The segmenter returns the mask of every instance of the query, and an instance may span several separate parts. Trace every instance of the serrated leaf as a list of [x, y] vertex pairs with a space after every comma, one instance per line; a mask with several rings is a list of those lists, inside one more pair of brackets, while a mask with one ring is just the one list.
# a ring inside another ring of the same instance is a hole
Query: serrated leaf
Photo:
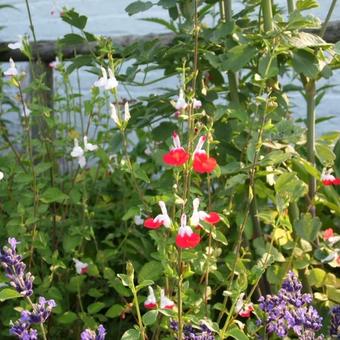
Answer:
[[308, 213], [303, 215], [301, 219], [299, 220], [294, 224], [296, 235], [310, 242], [314, 241], [316, 238], [321, 227], [321, 222], [319, 218], [317, 217], [313, 217]]
[[227, 332], [226, 337], [231, 337], [237, 340], [249, 340], [249, 338], [245, 335], [243, 331], [242, 331], [238, 328], [235, 327], [228, 331], [228, 334]]
[[83, 15], [81, 15], [72, 9], [70, 10], [64, 11], [63, 15], [61, 17], [62, 20], [67, 23], [82, 30], [85, 28], [87, 21], [87, 17]]

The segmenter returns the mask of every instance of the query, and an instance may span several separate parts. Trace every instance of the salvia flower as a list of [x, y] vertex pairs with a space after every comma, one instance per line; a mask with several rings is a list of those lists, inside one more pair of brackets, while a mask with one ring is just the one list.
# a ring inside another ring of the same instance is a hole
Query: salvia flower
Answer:
[[153, 309], [157, 307], [157, 303], [155, 295], [152, 287], [150, 286], [148, 286], [149, 294], [147, 297], [147, 298], [144, 303], [144, 307], [147, 309]]
[[169, 228], [171, 226], [172, 222], [168, 214], [165, 203], [163, 201], [159, 201], [159, 205], [162, 213], [158, 215], [154, 218], [149, 218], [144, 221], [144, 226], [149, 229], [157, 229], [161, 227], [163, 225], [167, 228]]
[[57, 69], [61, 63], [58, 57], [56, 56], [55, 60], [49, 63], [49, 67], [53, 69]]
[[10, 281], [10, 285], [16, 289], [22, 296], [31, 296], [33, 293], [33, 282], [34, 278], [30, 272], [25, 273], [26, 266], [22, 260], [22, 257], [16, 253], [16, 246], [19, 242], [14, 238], [8, 238], [9, 247], [4, 246], [2, 252], [0, 252], [0, 261], [2, 266], [5, 270], [6, 276]]
[[104, 340], [106, 336], [106, 331], [103, 325], [99, 325], [97, 332], [89, 329], [85, 329], [81, 334], [81, 340]]
[[193, 167], [195, 172], [200, 173], [210, 173], [216, 168], [217, 164], [217, 162], [215, 158], [211, 157], [209, 157], [205, 151], [202, 148], [206, 140], [206, 136], [201, 136], [196, 147], [194, 152], [194, 156]]
[[88, 264], [78, 260], [78, 259], [73, 258], [73, 260], [75, 264], [76, 272], [81, 275], [84, 274], [86, 274], [88, 271]]
[[185, 149], [181, 146], [180, 139], [177, 133], [175, 131], [172, 136], [173, 142], [173, 146], [170, 151], [163, 156], [163, 160], [167, 165], [176, 166], [176, 167], [181, 166], [186, 163], [189, 159], [190, 157], [189, 153], [185, 151]]
[[86, 136], [83, 137], [84, 146], [84, 150], [85, 152], [90, 151], [96, 151], [98, 148], [98, 146], [94, 144], [89, 143], [88, 141], [88, 137]]
[[323, 234], [323, 238], [324, 240], [328, 240], [330, 238], [334, 236], [334, 232], [332, 228], [329, 228], [325, 230]]
[[19, 38], [18, 41], [14, 42], [15, 43], [10, 43], [8, 44], [8, 48], [12, 49], [13, 50], [18, 49], [23, 50], [24, 46], [23, 42], [23, 38], [20, 34], [18, 37]]
[[16, 76], [18, 75], [18, 71], [16, 67], [16, 65], [12, 58], [10, 58], [9, 61], [10, 65], [8, 69], [5, 72], [4, 70], [4, 75], [7, 76], [11, 77]]
[[242, 317], [247, 318], [249, 318], [254, 310], [253, 304], [251, 303], [250, 303], [245, 304], [243, 299], [245, 294], [243, 293], [241, 293], [236, 303], [235, 310], [236, 313]]
[[185, 100], [184, 95], [184, 91], [181, 89], [180, 88], [179, 95], [177, 101], [174, 106], [176, 110], [180, 111], [186, 109], [187, 105], [188, 105], [186, 101]]
[[130, 120], [131, 116], [129, 108], [129, 104], [127, 101], [124, 105], [124, 122], [126, 122], [126, 123]]
[[202, 107], [202, 103], [201, 101], [194, 98], [193, 101], [193, 108], [196, 109], [200, 109]]
[[220, 217], [218, 213], [214, 212], [210, 212], [209, 214], [204, 211], [200, 211], [198, 210], [200, 202], [198, 197], [193, 200], [193, 213], [190, 219], [190, 221], [191, 225], [198, 226], [200, 225], [200, 221], [204, 221], [213, 225], [219, 222], [220, 221]]
[[336, 336], [338, 340], [340, 337], [340, 306], [335, 306], [331, 311], [330, 331], [330, 335], [332, 336]]
[[316, 309], [309, 305], [312, 301], [312, 296], [309, 294], [303, 294], [301, 291], [303, 286], [294, 273], [290, 271], [283, 283], [282, 286], [277, 295], [268, 295], [259, 299], [259, 307], [267, 314], [266, 325], [268, 333], [275, 333], [278, 337], [283, 337], [287, 336], [289, 331], [294, 332], [301, 339], [323, 339], [316, 336], [316, 332], [320, 330], [322, 326], [322, 317], [320, 317]]
[[335, 178], [332, 174], [333, 170], [331, 169], [323, 169], [321, 176], [321, 180], [324, 185], [326, 186], [335, 185], [340, 185], [340, 178]]
[[161, 289], [160, 298], [160, 308], [163, 309], [168, 309], [170, 310], [174, 308], [175, 304], [172, 300], [165, 296], [165, 294], [164, 289]]
[[182, 214], [181, 219], [181, 225], [178, 231], [178, 235], [176, 237], [176, 245], [180, 248], [195, 248], [200, 242], [200, 235], [193, 232], [194, 231], [190, 228], [192, 227], [187, 226], [187, 218], [185, 214]]
[[118, 87], [118, 82], [115, 77], [111, 68], [108, 69], [108, 71], [107, 73], [104, 67], [101, 67], [102, 75], [94, 84], [95, 87], [103, 88], [106, 90], [110, 90]]
[[82, 168], [84, 168], [86, 164], [86, 159], [84, 155], [84, 151], [82, 147], [80, 146], [77, 138], [75, 138], [74, 141], [74, 146], [71, 152], [71, 156], [74, 158], [77, 158], [79, 166]]
[[[199, 327], [199, 329], [197, 326], [193, 327], [192, 325], [184, 325], [183, 330], [182, 338], [185, 340], [215, 340], [215, 336], [214, 336], [212, 331], [208, 328], [208, 326], [203, 323], [201, 323]], [[174, 320], [170, 320], [170, 329], [172, 329], [176, 334], [178, 331], [178, 324], [179, 323]]]

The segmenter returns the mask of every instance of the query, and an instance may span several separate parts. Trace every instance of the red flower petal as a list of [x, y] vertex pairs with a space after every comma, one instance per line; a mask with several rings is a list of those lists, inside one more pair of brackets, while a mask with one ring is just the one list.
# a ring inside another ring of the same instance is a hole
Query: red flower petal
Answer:
[[322, 183], [326, 186], [328, 186], [332, 185], [334, 181], [330, 180], [322, 180]]
[[332, 184], [335, 185], [340, 185], [340, 178], [336, 178], [334, 179]]
[[153, 303], [144, 303], [144, 307], [147, 309], [155, 309], [157, 306], [157, 304]]
[[88, 273], [88, 267], [84, 267], [82, 268], [81, 269], [80, 275], [81, 273], [81, 275], [84, 274]]
[[247, 307], [242, 309], [239, 313], [240, 316], [245, 318], [249, 318], [251, 315], [252, 311], [254, 311], [254, 307], [251, 305], [247, 306]]
[[163, 309], [172, 310], [174, 308], [174, 304], [170, 304], [172, 305], [167, 305], [163, 307]]
[[160, 228], [163, 223], [162, 221], [157, 221], [155, 222], [153, 218], [149, 218], [144, 221], [144, 227], [150, 229], [156, 229]]
[[326, 240], [327, 240], [334, 235], [333, 229], [331, 228], [329, 228], [325, 230], [323, 234], [323, 239]]
[[190, 236], [186, 234], [182, 236], [183, 235], [178, 234], [176, 238], [176, 245], [180, 248], [195, 248], [200, 242], [200, 235], [195, 233], [192, 233]]
[[190, 156], [183, 148], [177, 148], [170, 151], [163, 156], [163, 161], [167, 164], [173, 166], [180, 166], [187, 162], [189, 160]]
[[205, 222], [212, 224], [216, 224], [221, 220], [219, 214], [215, 212], [211, 212], [207, 218], [206, 217]]
[[195, 172], [202, 173], [210, 173], [215, 169], [217, 165], [217, 161], [212, 157], [208, 157], [208, 155], [207, 154], [202, 152], [203, 153], [196, 153], [194, 157], [193, 167]]

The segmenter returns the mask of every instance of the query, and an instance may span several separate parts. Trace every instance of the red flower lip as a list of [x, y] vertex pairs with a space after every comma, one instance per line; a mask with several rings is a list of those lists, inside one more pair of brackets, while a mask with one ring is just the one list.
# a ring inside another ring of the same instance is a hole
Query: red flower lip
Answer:
[[217, 224], [221, 219], [218, 213], [216, 212], [212, 212], [208, 215], [210, 216], [206, 218], [205, 221], [206, 222], [215, 225], [213, 224]]
[[200, 173], [210, 173], [216, 168], [217, 164], [216, 158], [210, 157], [204, 152], [199, 152], [201, 153], [195, 153], [194, 157], [193, 166], [195, 172]]
[[155, 219], [151, 218], [147, 218], [144, 222], [144, 227], [150, 229], [157, 229], [161, 227], [163, 223], [163, 221], [155, 221]]
[[177, 149], [173, 149], [164, 155], [163, 158], [164, 163], [165, 163], [172, 166], [181, 166], [187, 162], [189, 160], [190, 156], [183, 148], [175, 148]]
[[325, 230], [323, 234], [323, 239], [326, 240], [327, 240], [334, 235], [333, 229], [331, 228], [329, 228]]
[[176, 245], [180, 248], [195, 248], [200, 242], [200, 235], [195, 233], [190, 234], [192, 235], [185, 234], [182, 236], [179, 234], [177, 235], [176, 240]]
[[155, 303], [144, 303], [144, 307], [147, 309], [155, 309], [157, 306], [157, 304]]

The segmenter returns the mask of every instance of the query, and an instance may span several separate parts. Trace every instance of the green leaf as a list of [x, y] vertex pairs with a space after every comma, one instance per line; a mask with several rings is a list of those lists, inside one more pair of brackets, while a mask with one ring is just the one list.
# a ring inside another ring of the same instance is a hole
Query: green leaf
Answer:
[[269, 55], [264, 55], [266, 56], [261, 57], [259, 61], [258, 71], [262, 78], [268, 79], [278, 75], [279, 71], [277, 60], [277, 58]]
[[321, 222], [319, 218], [317, 217], [312, 218], [311, 214], [307, 213], [308, 214], [303, 215], [301, 219], [297, 221], [295, 225], [294, 224], [296, 234], [300, 237], [310, 242], [314, 241], [316, 238], [319, 231], [321, 227]]
[[213, 231], [212, 234], [213, 239], [223, 244], [224, 245], [228, 245], [228, 242], [225, 236], [220, 230], [217, 229]]
[[59, 41], [64, 45], [68, 45], [83, 44], [85, 41], [85, 39], [81, 36], [77, 34], [73, 33], [69, 33], [71, 34], [67, 34]]
[[222, 62], [224, 69], [229, 70], [235, 72], [239, 70], [247, 64], [258, 52], [256, 48], [252, 46], [246, 45], [240, 45], [232, 48], [228, 51], [226, 56], [227, 57], [223, 56]]
[[327, 273], [323, 270], [319, 268], [313, 268], [309, 273], [308, 278], [309, 284], [318, 288], [322, 287], [324, 284], [324, 283], [326, 276]]
[[136, 163], [134, 163], [133, 166], [133, 170], [136, 177], [147, 183], [150, 183], [150, 180], [145, 171]]
[[336, 157], [336, 156], [331, 148], [327, 145], [319, 143], [316, 143], [316, 154], [319, 159], [324, 165], [331, 164], [335, 161]]
[[245, 335], [243, 331], [242, 331], [238, 328], [235, 327], [228, 331], [228, 333], [226, 335], [227, 338], [229, 336], [237, 340], [249, 340], [249, 338]]
[[61, 203], [69, 198], [69, 197], [57, 188], [52, 187], [50, 188], [49, 188], [41, 195], [40, 200], [44, 203], [49, 203], [56, 202]]
[[301, 11], [310, 9], [319, 7], [319, 4], [317, 0], [297, 0], [296, 2], [296, 6], [297, 10]]
[[127, 212], [123, 215], [122, 220], [125, 221], [129, 220], [130, 219], [135, 217], [135, 216], [140, 214], [140, 208], [138, 207], [130, 207]]
[[235, 186], [240, 184], [244, 184], [245, 180], [249, 177], [245, 174], [238, 174], [228, 179], [226, 183], [225, 188], [227, 190]]
[[320, 37], [314, 34], [305, 32], [298, 32], [297, 34], [287, 38], [287, 41], [289, 45], [290, 46], [301, 49], [308, 47], [320, 47], [327, 46], [331, 45], [329, 44]]
[[133, 329], [128, 329], [123, 335], [121, 339], [122, 340], [140, 340], [141, 336], [139, 330]]
[[336, 54], [340, 55], [340, 41], [338, 41], [334, 46], [334, 50]]
[[87, 308], [89, 314], [95, 314], [99, 312], [99, 311], [105, 307], [105, 303], [101, 302], [97, 302], [90, 304]]
[[141, 12], [147, 11], [149, 9], [153, 6], [153, 3], [149, 1], [144, 2], [142, 1], [135, 1], [127, 6], [125, 9], [125, 10], [128, 14], [130, 16], [138, 13]]
[[122, 305], [116, 304], [112, 306], [111, 306], [107, 312], [105, 314], [106, 317], [110, 318], [114, 318], [120, 316], [124, 309], [124, 307]]
[[82, 30], [85, 28], [87, 21], [87, 17], [78, 13], [73, 9], [65, 11], [61, 17], [62, 20], [67, 23]]
[[174, 7], [176, 7], [177, 0], [159, 0], [158, 5], [158, 6], [162, 6], [164, 9], [168, 9]]
[[146, 326], [154, 324], [156, 322], [158, 314], [158, 310], [151, 310], [142, 316], [142, 318], [143, 322]]
[[171, 23], [163, 19], [159, 18], [142, 18], [141, 20], [148, 22], [150, 22], [162, 25], [164, 27], [176, 33], [177, 31], [175, 26]]
[[292, 172], [288, 173], [284, 173], [278, 177], [278, 178], [275, 184], [275, 190], [280, 196], [288, 199], [291, 201], [295, 201], [299, 198], [305, 195], [307, 191], [307, 187], [305, 183], [299, 179], [297, 177], [295, 172]]
[[58, 322], [65, 325], [70, 324], [77, 320], [78, 318], [77, 314], [73, 312], [69, 311], [67, 312], [66, 312], [59, 317], [58, 318]]
[[297, 73], [301, 73], [310, 78], [316, 79], [318, 75], [319, 71], [319, 63], [315, 55], [314, 54], [303, 49], [299, 49], [293, 53], [292, 63], [293, 67]]
[[0, 291], [0, 301], [2, 302], [11, 299], [20, 298], [23, 296], [15, 290], [10, 288], [5, 288]]
[[136, 290], [137, 292], [141, 289], [143, 288], [154, 284], [154, 281], [150, 280], [146, 280], [142, 281], [139, 285], [136, 286]]
[[163, 273], [163, 269], [161, 264], [159, 262], [155, 261], [152, 261], [145, 263], [141, 269], [140, 270], [138, 276], [138, 282], [141, 283], [146, 280], [149, 280], [156, 281], [161, 277]]

